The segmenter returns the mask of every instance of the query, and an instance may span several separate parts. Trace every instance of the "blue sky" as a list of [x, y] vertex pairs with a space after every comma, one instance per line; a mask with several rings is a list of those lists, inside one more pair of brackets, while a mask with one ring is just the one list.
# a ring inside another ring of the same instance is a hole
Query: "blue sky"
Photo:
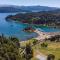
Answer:
[[36, 5], [46, 6], [55, 7], [60, 7], [60, 0], [0, 0], [0, 5], [6, 5], [4, 4], [8, 5], [6, 4], [11, 5], [21, 5], [19, 6], [23, 5], [25, 6]]

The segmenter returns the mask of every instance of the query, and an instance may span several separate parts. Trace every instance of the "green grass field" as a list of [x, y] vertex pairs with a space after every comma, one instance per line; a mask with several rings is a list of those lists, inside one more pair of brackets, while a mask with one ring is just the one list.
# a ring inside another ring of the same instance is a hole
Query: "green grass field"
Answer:
[[36, 49], [40, 51], [42, 53], [47, 56], [48, 54], [52, 54], [55, 55], [55, 60], [56, 60], [60, 59], [60, 42], [46, 42], [48, 43], [48, 47], [47, 48], [43, 48], [42, 49], [41, 44], [38, 44], [33, 47], [34, 50], [36, 50]]
[[[41, 47], [41, 43], [34, 45], [32, 48], [33, 48], [33, 52], [34, 52], [34, 54], [37, 54], [35, 53], [37, 49], [39, 52], [41, 52], [42, 54], [47, 56], [48, 54], [52, 54], [55, 55], [55, 60], [57, 60], [60, 59], [60, 42], [44, 42], [47, 43], [49, 45], [46, 48], [45, 47]], [[21, 43], [21, 46], [26, 46], [27, 43], [31, 43], [31, 44], [34, 44], [32, 43], [34, 39], [32, 39]], [[32, 58], [32, 60], [38, 60], [34, 57]], [[35, 56], [35, 55], [34, 55]]]

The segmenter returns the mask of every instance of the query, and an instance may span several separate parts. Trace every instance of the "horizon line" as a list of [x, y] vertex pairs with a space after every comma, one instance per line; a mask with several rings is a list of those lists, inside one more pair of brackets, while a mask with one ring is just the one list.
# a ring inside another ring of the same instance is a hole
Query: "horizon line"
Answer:
[[42, 6], [49, 7], [60, 8], [60, 7], [55, 6], [51, 6], [43, 5], [22, 5], [10, 4], [0, 4], [0, 6], [5, 6], [3, 5], [8, 6], [8, 5], [15, 6]]

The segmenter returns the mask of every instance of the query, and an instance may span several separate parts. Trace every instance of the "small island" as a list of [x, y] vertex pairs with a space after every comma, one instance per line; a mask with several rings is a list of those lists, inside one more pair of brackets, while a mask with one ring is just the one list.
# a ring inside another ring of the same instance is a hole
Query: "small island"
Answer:
[[22, 31], [29, 32], [34, 32], [35, 30], [35, 29], [31, 27], [27, 27]]

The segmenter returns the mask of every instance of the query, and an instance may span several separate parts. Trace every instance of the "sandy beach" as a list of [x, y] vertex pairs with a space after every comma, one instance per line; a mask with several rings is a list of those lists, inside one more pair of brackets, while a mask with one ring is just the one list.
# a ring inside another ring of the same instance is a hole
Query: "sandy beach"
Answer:
[[49, 38], [52, 36], [59, 35], [60, 35], [60, 32], [44, 32], [40, 31], [37, 29], [36, 28], [35, 33], [39, 34], [38, 35], [38, 37], [34, 38], [41, 41], [44, 41], [44, 39]]

